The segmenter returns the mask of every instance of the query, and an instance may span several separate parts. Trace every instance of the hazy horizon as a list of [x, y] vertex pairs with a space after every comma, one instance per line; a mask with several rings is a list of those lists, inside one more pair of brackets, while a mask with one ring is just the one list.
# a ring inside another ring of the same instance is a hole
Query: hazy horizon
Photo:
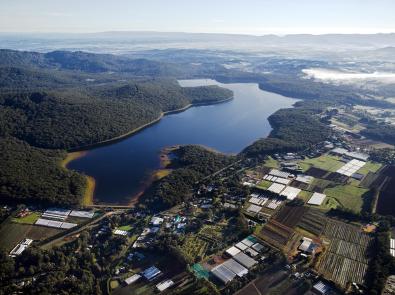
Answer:
[[395, 11], [395, 2], [388, 0], [368, 0], [364, 1], [354, 0], [344, 1], [340, 0], [326, 1], [300, 0], [301, 1], [281, 0], [275, 1], [271, 0], [259, 1], [260, 0], [231, 1], [219, 0], [214, 2], [206, 0], [191, 2], [178, 0], [162, 1], [147, 0], [143, 3], [134, 1], [119, 0], [111, 2], [99, 0], [88, 0], [84, 1], [72, 0], [65, 2], [45, 0], [28, 1], [24, 0], [2, 0], [0, 4], [0, 32], [11, 33], [93, 33], [113, 31], [143, 31], [166, 32], [241, 34], [256, 36], [267, 35], [313, 34], [317, 35], [328, 34], [364, 34], [391, 33], [395, 32], [395, 22], [392, 11]]

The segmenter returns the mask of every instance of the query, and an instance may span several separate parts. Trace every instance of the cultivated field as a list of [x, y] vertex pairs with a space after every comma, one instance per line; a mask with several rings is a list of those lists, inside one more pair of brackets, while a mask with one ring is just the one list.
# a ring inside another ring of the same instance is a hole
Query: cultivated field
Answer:
[[348, 283], [353, 282], [363, 284], [367, 269], [369, 260], [367, 255], [368, 249], [372, 242], [373, 238], [364, 233], [357, 227], [340, 222], [334, 221], [328, 221], [323, 234], [331, 242], [320, 258], [318, 264], [316, 265], [317, 271], [323, 274], [325, 278], [333, 281], [344, 289]]
[[376, 211], [377, 213], [385, 215], [390, 215], [395, 216], [395, 206], [393, 206], [394, 200], [395, 176], [394, 178], [395, 172], [395, 166], [389, 166], [391, 167], [386, 167], [384, 170], [381, 174], [382, 181], [386, 181], [383, 188], [379, 195]]
[[301, 219], [304, 214], [306, 214], [309, 209], [307, 207], [301, 206], [285, 206], [275, 215], [274, 220], [290, 228], [294, 228], [298, 223]]
[[291, 240], [295, 233], [293, 229], [286, 226], [272, 219], [270, 220], [263, 226], [261, 231], [258, 233], [259, 237], [268, 243], [279, 249], [284, 249], [284, 248], [290, 240]]
[[324, 214], [317, 210], [310, 209], [307, 213], [303, 215], [303, 217], [297, 226], [302, 229], [316, 236], [320, 236], [325, 228], [327, 219], [324, 215]]

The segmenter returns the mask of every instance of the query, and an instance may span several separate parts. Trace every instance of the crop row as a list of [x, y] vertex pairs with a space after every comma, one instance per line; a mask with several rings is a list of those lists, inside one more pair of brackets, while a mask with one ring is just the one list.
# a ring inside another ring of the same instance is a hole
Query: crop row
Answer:
[[366, 256], [366, 248], [357, 244], [352, 243], [345, 241], [336, 239], [332, 241], [328, 249], [328, 251], [338, 255], [344, 256], [344, 257], [352, 259], [362, 263], [368, 264], [368, 260]]
[[360, 231], [357, 227], [338, 222], [333, 221], [328, 223], [323, 234], [327, 237], [333, 239], [339, 239], [347, 241], [353, 243], [358, 244], [364, 247], [368, 247], [373, 239], [367, 235]]
[[326, 278], [333, 281], [339, 285], [344, 288], [350, 282], [354, 282], [359, 284], [363, 284], [367, 269], [368, 265], [333, 253], [327, 252], [322, 258], [318, 269]]

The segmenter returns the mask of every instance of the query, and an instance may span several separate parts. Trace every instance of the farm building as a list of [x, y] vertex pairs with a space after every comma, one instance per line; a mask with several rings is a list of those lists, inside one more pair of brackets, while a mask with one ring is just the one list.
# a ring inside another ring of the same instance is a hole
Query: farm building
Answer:
[[299, 174], [296, 178], [297, 181], [307, 184], [310, 184], [314, 179], [314, 177], [312, 176], [300, 174], [300, 176]]
[[262, 208], [261, 206], [256, 206], [258, 205], [251, 204], [247, 209], [248, 213], [249, 212], [257, 213], [260, 212]]
[[326, 195], [321, 193], [314, 192], [314, 193], [307, 203], [307, 204], [320, 206], [322, 204], [326, 197]]
[[342, 156], [357, 160], [363, 161], [367, 161], [369, 157], [369, 155], [359, 152], [351, 152], [346, 149], [342, 148], [334, 148], [334, 149], [330, 151], [330, 153], [338, 156]]
[[237, 248], [234, 246], [231, 247], [225, 251], [228, 255], [233, 257], [234, 255], [238, 254], [241, 250]]
[[254, 266], [254, 265], [258, 262], [251, 258], [247, 255], [241, 252], [237, 254], [232, 258], [234, 259], [238, 262], [244, 266], [248, 269]]
[[132, 275], [133, 276], [127, 278], [124, 282], [128, 285], [133, 283], [137, 281], [141, 278], [141, 275], [137, 274], [136, 274]]
[[252, 247], [252, 249], [256, 250], [257, 252], [261, 252], [264, 248], [264, 246], [263, 245], [259, 243], [255, 243]]
[[251, 248], [249, 248], [244, 251], [244, 252], [248, 254], [252, 257], [256, 257], [259, 253], [253, 249]]
[[93, 217], [95, 213], [90, 211], [83, 211], [77, 210], [73, 210], [69, 215], [74, 217], [87, 218], [93, 218]]
[[37, 225], [51, 227], [65, 229], [69, 229], [73, 227], [77, 226], [77, 224], [73, 223], [64, 222], [51, 220], [40, 218], [35, 222], [35, 225]]
[[281, 171], [276, 169], [272, 169], [268, 174], [276, 177], [284, 178], [288, 178], [291, 174], [286, 172]]
[[317, 291], [319, 294], [323, 294], [324, 295], [329, 293], [330, 289], [330, 287], [328, 285], [321, 281], [317, 282], [313, 287], [313, 289]]
[[282, 201], [280, 200], [274, 199], [270, 201], [266, 206], [267, 208], [275, 210], [280, 204], [281, 206]]
[[234, 246], [243, 251], [247, 249], [248, 247], [248, 246], [241, 242], [238, 243]]
[[390, 253], [394, 258], [395, 256], [395, 239], [391, 238], [390, 241]]
[[26, 250], [26, 248], [34, 241], [31, 239], [24, 239], [12, 249], [9, 255], [12, 257], [15, 257], [19, 255]]
[[282, 184], [286, 185], [292, 180], [284, 178], [270, 175], [269, 174], [265, 176], [264, 175], [263, 179], [266, 180], [273, 182]]
[[112, 232], [116, 235], [126, 236], [128, 233], [127, 231], [123, 230], [116, 229]]
[[285, 187], [285, 185], [277, 183], [273, 183], [268, 189], [268, 191], [270, 191], [276, 194], [280, 194]]
[[59, 208], [52, 208], [47, 210], [43, 213], [42, 217], [47, 218], [62, 220], [64, 220], [68, 217], [71, 212], [71, 210]]
[[233, 259], [230, 259], [221, 264], [230, 270], [238, 276], [238, 277], [242, 277], [248, 273], [248, 269], [243, 266], [239, 263]]
[[163, 273], [160, 270], [154, 266], [152, 266], [146, 269], [141, 273], [143, 277], [144, 277], [149, 281], [151, 281]]
[[161, 292], [165, 290], [174, 285], [174, 282], [171, 280], [166, 280], [164, 281], [163, 281], [156, 285], [156, 288]]
[[339, 169], [336, 172], [343, 175], [349, 176], [349, 177], [353, 175], [354, 174], [366, 164], [366, 162], [354, 159], [344, 165]]
[[313, 243], [312, 239], [304, 237], [302, 240], [303, 241], [299, 247], [297, 248], [300, 250], [308, 254], [314, 254], [315, 251], [318, 245], [317, 245], [314, 243]]
[[255, 240], [250, 239], [252, 238], [246, 237], [248, 238], [243, 239], [241, 242], [248, 246], [249, 247], [250, 247], [254, 244]]
[[330, 152], [330, 153], [334, 155], [341, 156], [346, 155], [344, 154], [348, 153], [348, 150], [346, 149], [337, 147], [337, 148], [332, 149]]
[[296, 188], [289, 186], [287, 186], [280, 194], [280, 195], [285, 197], [289, 200], [292, 200], [296, 198], [301, 191], [301, 189]]
[[220, 280], [225, 284], [226, 284], [232, 281], [236, 276], [236, 274], [230, 270], [225, 266], [222, 264], [220, 264], [212, 269], [211, 272], [214, 276]]
[[367, 161], [369, 157], [369, 155], [363, 153], [357, 152], [349, 152], [345, 155], [348, 156], [350, 158], [351, 158], [362, 161]]
[[251, 198], [250, 198], [249, 202], [256, 205], [262, 205], [262, 206], [267, 202], [268, 198], [261, 195], [253, 194], [251, 194]]

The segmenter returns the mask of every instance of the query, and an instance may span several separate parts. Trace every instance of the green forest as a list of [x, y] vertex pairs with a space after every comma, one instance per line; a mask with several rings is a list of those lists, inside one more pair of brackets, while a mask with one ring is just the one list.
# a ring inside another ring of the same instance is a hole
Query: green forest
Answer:
[[141, 199], [141, 205], [153, 211], [157, 211], [166, 209], [187, 200], [191, 195], [191, 190], [196, 182], [200, 180], [204, 177], [234, 162], [235, 156], [229, 156], [209, 150], [204, 147], [194, 145], [180, 146], [174, 153], [175, 158], [171, 165], [176, 168], [172, 173], [155, 183], [151, 189], [146, 192]]
[[3, 200], [9, 202], [15, 201], [47, 203], [61, 205], [76, 205], [82, 196], [86, 181], [83, 176], [62, 168], [59, 164], [66, 154], [65, 150], [75, 149], [99, 143], [125, 134], [160, 117], [162, 113], [179, 109], [192, 104], [213, 103], [231, 98], [233, 93], [229, 90], [215, 86], [181, 88], [176, 80], [177, 70], [171, 65], [153, 61], [123, 57], [76, 52], [54, 52], [46, 54], [5, 50], [0, 50], [0, 148], [1, 152], [0, 187], [0, 195]]
[[252, 157], [258, 157], [277, 152], [288, 152], [302, 150], [327, 139], [330, 134], [330, 129], [318, 116], [323, 110], [325, 103], [317, 103], [312, 100], [307, 102], [300, 102], [296, 104], [294, 108], [282, 109], [276, 112], [269, 117], [269, 121], [273, 129], [267, 138], [259, 139], [243, 151], [244, 155]]

